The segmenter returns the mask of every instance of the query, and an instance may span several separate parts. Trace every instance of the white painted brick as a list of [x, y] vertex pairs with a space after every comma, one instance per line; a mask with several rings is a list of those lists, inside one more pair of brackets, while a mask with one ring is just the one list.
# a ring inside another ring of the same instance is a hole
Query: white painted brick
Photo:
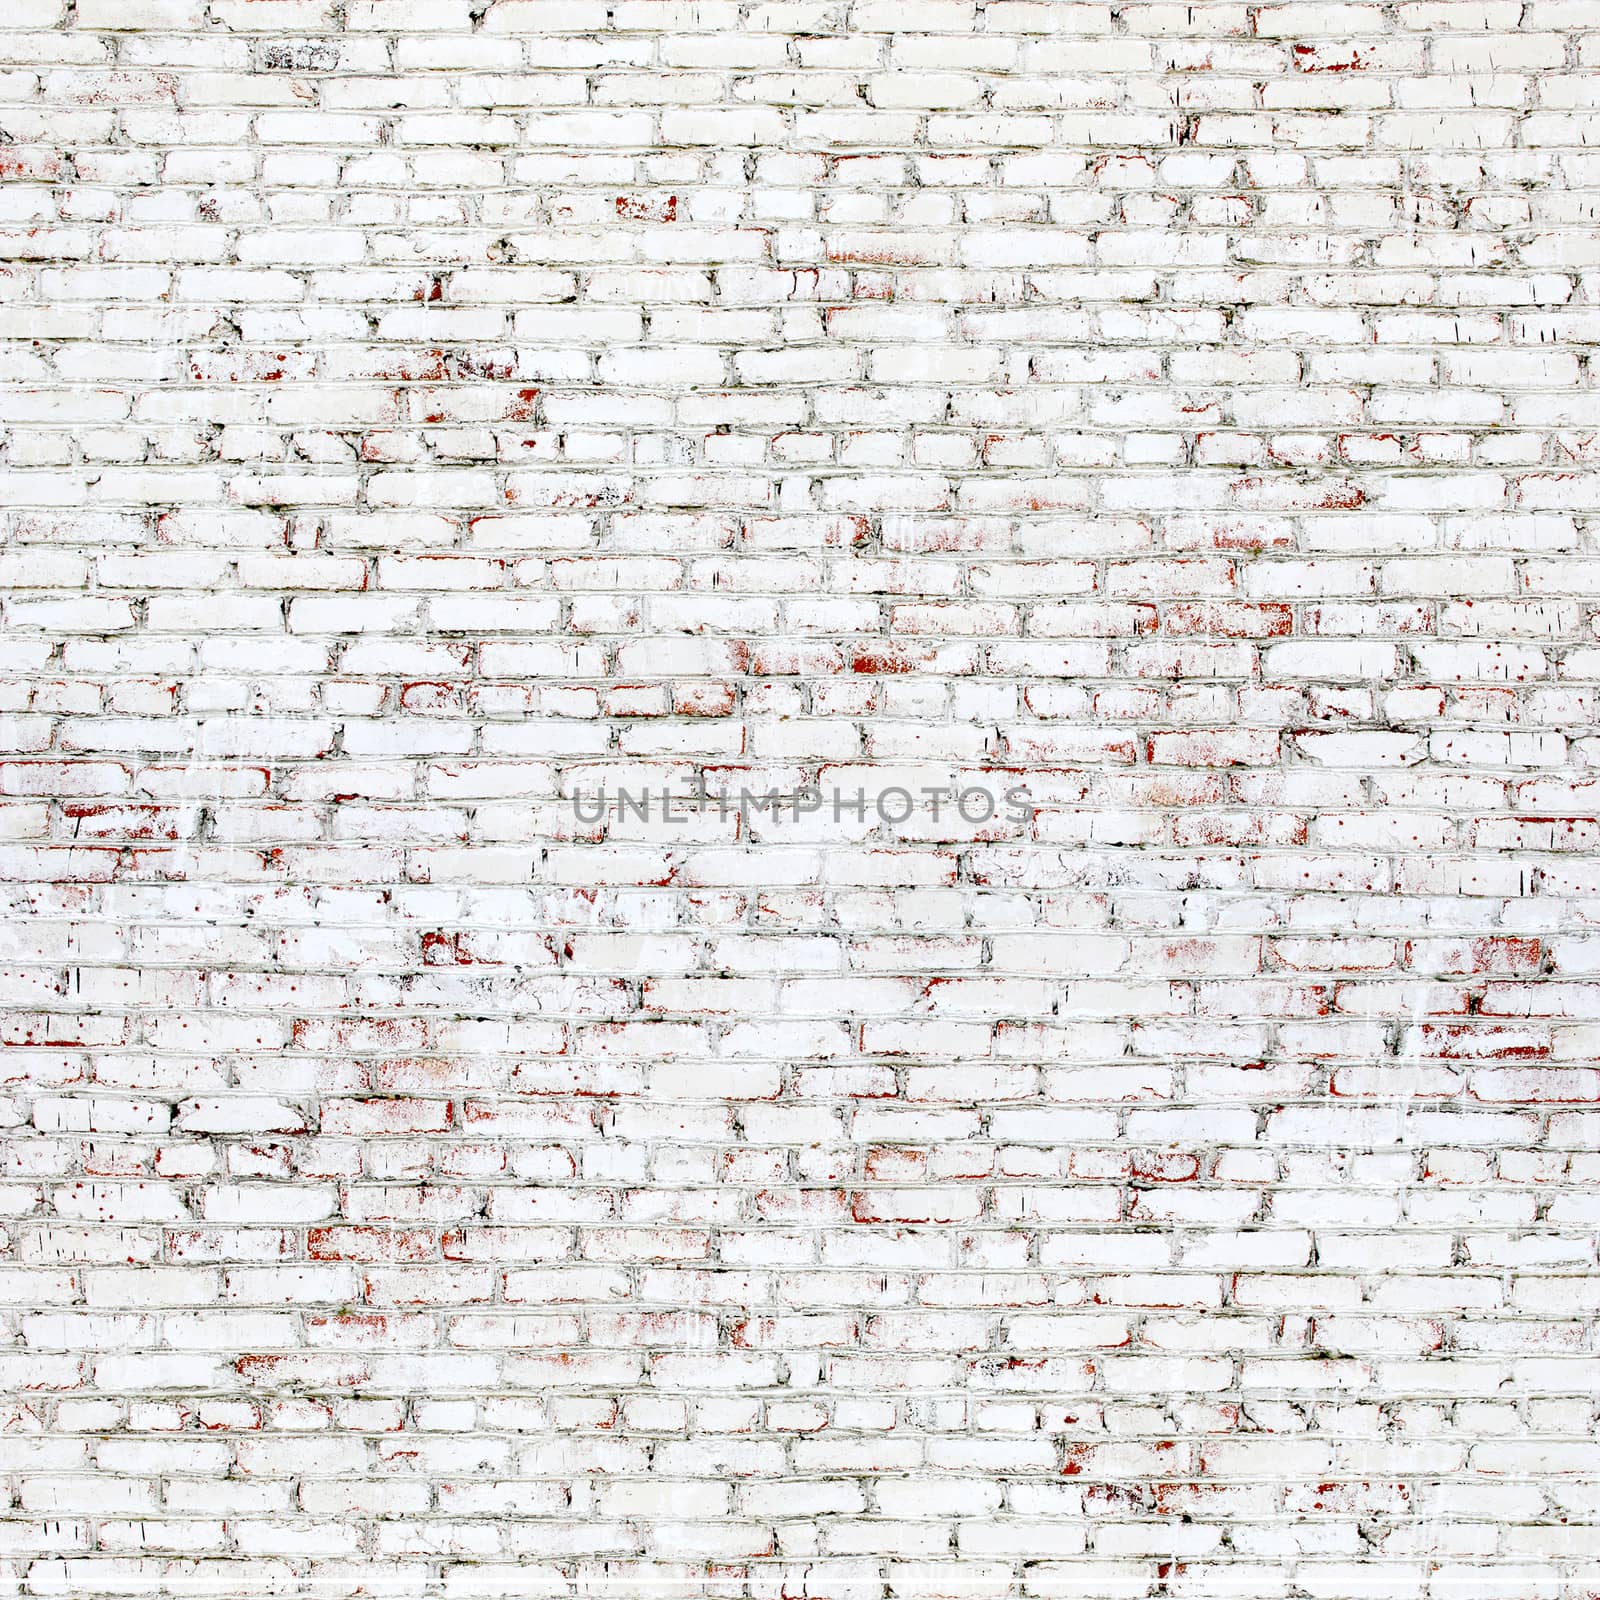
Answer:
[[[0, 1103], [2, 1589], [28, 1595], [740, 1595], [1579, 1599], [1592, 1593], [1600, 985], [1595, 403], [1600, 25], [1578, 0], [609, 0], [20, 0], [0, 51]], [[697, 781], [735, 804], [663, 817]]]

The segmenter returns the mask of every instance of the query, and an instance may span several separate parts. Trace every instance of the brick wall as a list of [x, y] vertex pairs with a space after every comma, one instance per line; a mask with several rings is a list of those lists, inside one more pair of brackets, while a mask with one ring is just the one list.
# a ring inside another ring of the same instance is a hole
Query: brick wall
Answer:
[[[1085, 1600], [1581, 1600], [1600, 1591], [1596, 1197], [1600, 1166], [1599, 758], [1600, 7], [1586, 0], [1248, 4], [1219, 0], [12, 0], [0, 47], [0, 745], [0, 1592], [22, 1596]], [[579, 802], [689, 788], [796, 795], [786, 808]]]

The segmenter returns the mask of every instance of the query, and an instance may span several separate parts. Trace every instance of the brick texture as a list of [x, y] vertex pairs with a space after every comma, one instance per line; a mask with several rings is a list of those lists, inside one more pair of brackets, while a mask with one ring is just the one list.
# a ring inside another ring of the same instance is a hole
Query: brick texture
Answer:
[[[11, 0], [0, 41], [0, 1072], [0, 1594], [729, 1600], [1585, 1600], [1600, 1592], [1600, 1064], [1600, 405], [1600, 7], [1591, 0], [1251, 4], [1201, 0]], [[689, 786], [869, 796], [865, 809], [580, 810], [581, 794]], [[889, 808], [883, 795], [947, 785], [1020, 805]]]

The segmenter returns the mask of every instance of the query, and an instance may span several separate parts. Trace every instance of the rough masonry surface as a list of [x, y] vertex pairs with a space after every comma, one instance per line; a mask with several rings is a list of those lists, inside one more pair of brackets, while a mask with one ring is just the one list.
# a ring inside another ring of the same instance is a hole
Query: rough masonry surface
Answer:
[[[1600, 1199], [1600, 476], [1600, 6], [1589, 0], [1249, 4], [1204, 0], [11, 0], [0, 41], [0, 905], [0, 1593], [33, 1596], [928, 1600], [1583, 1600], [1600, 1592]], [[807, 796], [778, 806], [580, 809], [578, 796], [690, 790]]]

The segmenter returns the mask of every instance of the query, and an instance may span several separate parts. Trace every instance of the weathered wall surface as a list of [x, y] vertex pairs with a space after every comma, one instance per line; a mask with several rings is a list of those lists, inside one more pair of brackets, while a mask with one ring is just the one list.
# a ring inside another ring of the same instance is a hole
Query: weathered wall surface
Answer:
[[[1595, 346], [1600, 337], [1600, 8], [1586, 0], [1190, 5], [1123, 0], [13, 0], [0, 48], [1, 766], [0, 1592], [34, 1596], [768, 1597], [1581, 1600], [1600, 1589], [1595, 1245], [1600, 1167]], [[581, 815], [574, 793], [691, 785], [816, 792], [798, 814]], [[948, 784], [997, 801], [935, 808], [920, 788]]]

